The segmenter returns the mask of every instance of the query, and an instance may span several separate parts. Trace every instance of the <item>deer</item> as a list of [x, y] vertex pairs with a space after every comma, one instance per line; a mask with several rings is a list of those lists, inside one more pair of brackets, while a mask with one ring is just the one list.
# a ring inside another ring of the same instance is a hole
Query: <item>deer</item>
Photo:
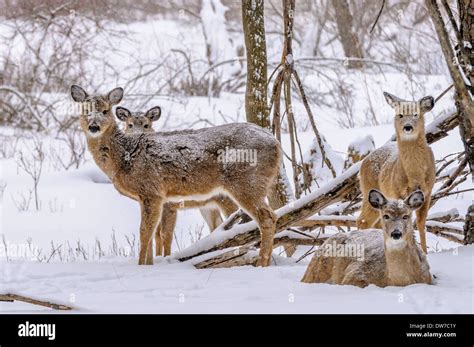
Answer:
[[396, 144], [390, 143], [376, 150], [367, 156], [362, 162], [359, 174], [360, 187], [363, 198], [361, 212], [357, 220], [357, 226], [360, 230], [376, 227], [380, 228], [380, 217], [377, 210], [372, 207], [368, 200], [368, 192], [372, 189], [379, 189], [388, 197], [397, 199], [406, 197], [412, 191], [420, 189], [425, 196], [424, 203], [416, 212], [416, 222], [422, 248], [424, 253], [427, 253], [425, 224], [431, 201], [431, 192], [435, 182], [436, 174], [434, 155], [426, 140], [425, 133], [425, 122], [424, 115], [434, 107], [434, 100], [432, 96], [426, 96], [416, 102], [405, 101], [384, 91], [385, 100], [395, 111]]
[[[323, 283], [358, 286], [363, 288], [371, 284], [381, 287], [392, 286], [405, 286], [417, 283], [432, 284], [432, 277], [426, 256], [415, 241], [412, 220], [412, 212], [422, 207], [425, 201], [425, 194], [420, 190], [413, 191], [405, 200], [386, 198], [379, 190], [373, 189], [368, 192], [368, 201], [371, 205], [381, 216], [382, 229], [356, 230], [349, 233], [338, 233], [328, 238], [318, 249], [312, 259], [302, 279], [303, 283]], [[355, 253], [356, 249], [363, 250]]]
[[[112, 90], [107, 95], [89, 94], [80, 86], [72, 85], [70, 90], [72, 99], [81, 104], [80, 125], [85, 135], [88, 148], [97, 165], [109, 178], [118, 192], [139, 202], [141, 217], [139, 232], [140, 236], [139, 265], [152, 265], [154, 261], [153, 254], [153, 237], [162, 215], [163, 205], [168, 202], [206, 200], [221, 193], [230, 198], [257, 223], [260, 233], [260, 251], [257, 265], [265, 267], [270, 265], [277, 216], [266, 201], [269, 190], [278, 173], [282, 159], [282, 151], [279, 143], [269, 131], [251, 123], [234, 123], [206, 128], [157, 133], [126, 134], [119, 128], [111, 109], [123, 99], [123, 89], [119, 87]], [[224, 148], [233, 148], [241, 150], [252, 149], [259, 159], [251, 164], [234, 160], [223, 160], [222, 152]], [[160, 111], [159, 107], [153, 107], [144, 113], [148, 117], [155, 117]]]
[[[171, 253], [171, 247], [174, 231], [176, 225], [178, 209], [185, 209], [198, 208], [201, 214], [209, 228], [210, 232], [214, 231], [223, 221], [221, 214], [222, 212], [226, 218], [238, 209], [234, 202], [229, 198], [220, 194], [203, 201], [185, 201], [178, 203], [165, 203], [163, 206], [162, 217], [155, 234], [155, 256], [169, 256]], [[144, 112], [132, 112], [124, 108], [117, 108], [116, 113], [117, 118], [125, 124], [123, 130], [125, 134], [132, 134], [151, 133], [155, 132], [153, 125], [154, 122], [158, 121], [161, 115], [161, 108], [154, 113], [146, 115]]]

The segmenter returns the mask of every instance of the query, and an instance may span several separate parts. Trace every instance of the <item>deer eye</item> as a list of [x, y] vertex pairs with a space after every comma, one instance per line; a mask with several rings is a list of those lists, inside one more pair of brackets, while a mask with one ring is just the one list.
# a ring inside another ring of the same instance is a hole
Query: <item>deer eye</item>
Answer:
[[403, 115], [401, 114], [396, 115], [400, 118], [403, 118]]
[[132, 128], [133, 126], [133, 124], [129, 124], [128, 127], [128, 128]]
[[106, 115], [108, 112], [108, 110], [104, 110], [103, 109], [102, 114]]
[[416, 118], [418, 118], [419, 115], [417, 114], [412, 115]]
[[403, 218], [404, 220], [408, 220], [409, 216], [408, 215], [404, 215]]
[[386, 214], [384, 215], [383, 216], [384, 220], [389, 220], [390, 218], [390, 216]]
[[144, 126], [145, 129], [148, 129], [149, 127], [148, 123], [147, 125], [146, 123]]

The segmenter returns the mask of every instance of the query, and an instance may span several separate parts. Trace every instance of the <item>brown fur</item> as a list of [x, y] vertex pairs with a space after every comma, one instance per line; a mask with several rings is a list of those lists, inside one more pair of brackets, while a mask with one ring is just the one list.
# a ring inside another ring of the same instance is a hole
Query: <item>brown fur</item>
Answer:
[[[385, 92], [386, 101], [397, 111], [395, 116], [396, 146], [390, 144], [378, 149], [365, 158], [362, 163], [359, 175], [360, 181], [360, 186], [363, 196], [362, 210], [357, 222], [357, 228], [364, 229], [375, 227], [380, 227], [378, 212], [371, 207], [367, 200], [367, 195], [370, 189], [380, 189], [387, 197], [395, 199], [405, 198], [408, 193], [417, 189], [421, 189], [426, 197], [424, 205], [416, 212], [417, 218], [417, 227], [419, 231], [422, 250], [427, 253], [425, 227], [426, 219], [430, 205], [431, 192], [435, 181], [435, 163], [432, 151], [426, 141], [425, 133], [424, 114], [434, 106], [433, 97], [426, 97], [417, 102], [413, 102], [414, 107], [401, 107], [405, 102]], [[411, 134], [406, 134], [404, 127], [409, 126], [413, 128]]]
[[[111, 110], [112, 106], [120, 102], [124, 91], [118, 87], [105, 96], [90, 96], [79, 86], [71, 86], [71, 95], [76, 102], [94, 104], [93, 111], [82, 112], [80, 119], [81, 126], [86, 135], [88, 147], [97, 164], [111, 180], [118, 191], [131, 198], [139, 201], [141, 212], [139, 264], [153, 264], [152, 239], [162, 215], [163, 204], [170, 201], [191, 200], [204, 200], [219, 193], [227, 195], [258, 223], [261, 235], [261, 243], [259, 265], [267, 267], [270, 263], [277, 217], [265, 200], [271, 185], [277, 175], [281, 163], [282, 155], [279, 143], [268, 131], [249, 123], [237, 123], [201, 129], [167, 133], [157, 133], [126, 135], [119, 129]], [[238, 162], [222, 162], [218, 160], [220, 151], [226, 148], [254, 149], [258, 155], [258, 161], [255, 166]], [[152, 108], [146, 113], [155, 112], [157, 108]]]
[[[162, 255], [167, 256], [171, 254], [171, 248], [177, 217], [177, 209], [184, 209], [199, 208], [200, 212], [209, 228], [212, 233], [222, 222], [221, 212], [227, 217], [238, 209], [238, 206], [229, 198], [221, 194], [203, 201], [184, 201], [181, 203], [165, 203], [163, 206], [162, 218], [155, 234], [155, 253], [158, 257]], [[154, 133], [153, 123], [159, 119], [161, 114], [161, 110], [152, 117], [147, 117], [143, 112], [130, 112], [130, 114], [124, 113], [119, 118], [124, 124], [124, 133], [129, 134]]]
[[[419, 191], [414, 192], [405, 201], [399, 200], [387, 200], [379, 191], [371, 190], [373, 208], [379, 210], [382, 217], [383, 231], [374, 229], [363, 231], [354, 231], [350, 233], [340, 233], [331, 237], [318, 249], [308, 267], [302, 281], [306, 283], [324, 283], [348, 285], [363, 287], [373, 284], [380, 287], [391, 286], [404, 286], [416, 283], [423, 283], [430, 284], [432, 280], [426, 256], [417, 245], [414, 238], [411, 215], [413, 210], [419, 208], [423, 203], [423, 193]], [[363, 245], [363, 254], [351, 254], [354, 256], [334, 256], [326, 251], [332, 247], [345, 247]], [[394, 238], [395, 232], [397, 239]]]

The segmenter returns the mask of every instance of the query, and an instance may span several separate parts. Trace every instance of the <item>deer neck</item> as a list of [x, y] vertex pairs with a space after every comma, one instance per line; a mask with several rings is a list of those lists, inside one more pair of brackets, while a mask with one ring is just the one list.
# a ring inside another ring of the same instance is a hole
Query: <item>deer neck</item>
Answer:
[[422, 164], [430, 154], [430, 149], [426, 141], [425, 133], [424, 128], [420, 132], [416, 138], [408, 140], [401, 138], [400, 134], [397, 133], [397, 144], [399, 157], [399, 161], [405, 172], [423, 170]]
[[113, 181], [117, 173], [120, 166], [120, 161], [125, 155], [125, 150], [121, 144], [122, 140], [125, 135], [121, 132], [117, 125], [113, 124], [99, 137], [95, 138], [89, 137], [87, 139], [88, 147], [96, 163], [103, 172]]
[[[388, 285], [392, 285], [403, 286], [421, 281], [421, 259], [415, 241], [413, 237], [409, 237], [409, 240], [402, 246], [398, 247], [394, 247], [385, 242], [384, 243]], [[413, 236], [413, 231], [411, 233]]]

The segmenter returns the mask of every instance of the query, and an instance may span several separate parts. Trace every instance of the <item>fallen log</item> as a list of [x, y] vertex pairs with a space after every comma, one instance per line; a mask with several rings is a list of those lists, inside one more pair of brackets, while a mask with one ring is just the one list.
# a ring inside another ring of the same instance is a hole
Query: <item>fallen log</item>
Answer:
[[427, 220], [439, 222], [444, 223], [459, 221], [463, 221], [464, 220], [460, 217], [459, 212], [456, 208], [454, 208], [447, 211], [439, 212], [430, 214], [427, 216]]
[[214, 268], [224, 268], [236, 266], [252, 265], [256, 265], [258, 258], [258, 254], [251, 257], [244, 257], [248, 254], [251, 247], [249, 246], [242, 246], [226, 252], [219, 255], [203, 261], [198, 263], [194, 265], [197, 269]]
[[314, 216], [309, 219], [304, 220], [297, 222], [292, 225], [294, 227], [312, 228], [332, 226], [341, 227], [356, 227], [356, 217], [352, 216], [343, 215], [339, 216], [323, 215], [321, 216]]
[[454, 234], [456, 234], [462, 236], [463, 234], [463, 227], [441, 222], [433, 221], [428, 221], [427, 219], [426, 224], [427, 230], [435, 234], [437, 234], [441, 232], [448, 232]]
[[[212, 268], [224, 268], [249, 265], [255, 266], [259, 257], [259, 253], [255, 250], [259, 247], [259, 242], [253, 242], [252, 244], [243, 246], [237, 247], [228, 251], [200, 262], [194, 265], [197, 269]], [[319, 235], [312, 235], [301, 232], [295, 233], [294, 231], [286, 230], [276, 235], [274, 241], [274, 247], [287, 246], [288, 244], [296, 246], [313, 246], [320, 245], [331, 235], [327, 234]]]
[[[310, 229], [320, 227], [334, 226], [339, 227], [356, 227], [356, 217], [348, 215], [317, 215], [311, 217], [308, 219], [297, 222], [292, 225], [294, 227], [299, 227], [306, 228]], [[428, 215], [427, 220], [445, 223], [460, 221], [463, 221], [459, 214], [459, 211], [455, 208], [447, 211], [438, 212]]]
[[48, 302], [35, 299], [15, 294], [7, 293], [9, 294], [0, 294], [0, 301], [7, 302], [11, 302], [18, 301], [25, 302], [30, 304], [42, 306], [51, 308], [57, 310], [72, 310], [73, 308], [65, 305]]
[[[276, 211], [278, 218], [276, 228], [276, 233], [280, 232], [302, 221], [319, 212], [330, 205], [343, 200], [347, 196], [355, 196], [354, 193], [359, 191], [358, 173], [360, 168], [360, 162], [355, 164], [342, 174], [310, 194], [299, 199], [283, 207]], [[197, 256], [211, 252], [228, 248], [245, 245], [252, 242], [257, 242], [260, 238], [258, 226], [254, 221], [243, 224], [238, 224], [227, 230], [220, 227], [211, 234], [195, 243], [189, 247], [177, 253], [174, 257], [181, 261], [185, 261]], [[449, 131], [458, 125], [456, 113], [445, 112], [427, 126], [425, 131], [428, 143], [432, 143], [441, 139], [447, 136]], [[229, 225], [225, 221], [222, 225]]]

